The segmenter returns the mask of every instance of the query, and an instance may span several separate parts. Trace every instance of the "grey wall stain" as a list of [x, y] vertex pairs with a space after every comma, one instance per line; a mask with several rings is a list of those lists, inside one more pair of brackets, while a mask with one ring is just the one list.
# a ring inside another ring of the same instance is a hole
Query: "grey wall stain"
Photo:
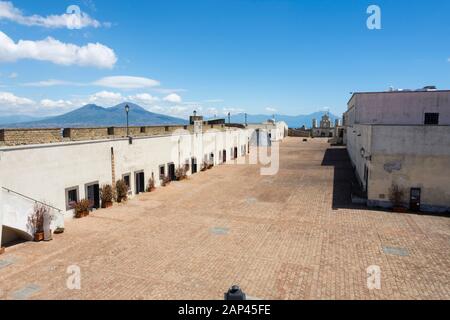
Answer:
[[394, 171], [400, 171], [402, 168], [402, 162], [400, 161], [393, 161], [384, 164], [384, 170], [390, 173], [392, 173]]

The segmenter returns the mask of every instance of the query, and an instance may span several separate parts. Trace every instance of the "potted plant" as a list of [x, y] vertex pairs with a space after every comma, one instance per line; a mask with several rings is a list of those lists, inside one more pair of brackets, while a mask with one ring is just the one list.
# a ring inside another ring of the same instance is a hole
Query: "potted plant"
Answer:
[[169, 176], [163, 176], [162, 179], [161, 185], [164, 187], [169, 185], [171, 181], [171, 180]]
[[128, 196], [128, 187], [124, 180], [120, 180], [116, 182], [116, 194], [117, 202], [120, 203], [123, 201], [126, 201]]
[[108, 208], [112, 206], [113, 204], [114, 195], [114, 191], [111, 185], [107, 184], [106, 184], [104, 185], [103, 185], [100, 191], [101, 202], [102, 204], [102, 208]]
[[75, 218], [81, 218], [85, 217], [89, 215], [89, 211], [91, 207], [91, 201], [87, 200], [88, 199], [83, 199], [78, 202], [77, 201], [73, 207], [75, 212]]
[[177, 181], [179, 181], [187, 179], [187, 174], [185, 166], [182, 166], [176, 170], [175, 174]]
[[151, 192], [155, 190], [156, 189], [155, 186], [155, 182], [153, 178], [150, 178], [148, 181], [148, 183], [147, 192]]
[[393, 211], [403, 213], [407, 211], [407, 209], [403, 206], [404, 192], [398, 185], [394, 184], [390, 187], [389, 194], [389, 198], [393, 206]]
[[28, 221], [33, 234], [34, 234], [34, 241], [39, 242], [43, 240], [45, 235], [44, 232], [44, 217], [48, 210], [49, 209], [45, 206], [41, 204], [36, 203], [34, 207], [33, 212], [28, 218]]

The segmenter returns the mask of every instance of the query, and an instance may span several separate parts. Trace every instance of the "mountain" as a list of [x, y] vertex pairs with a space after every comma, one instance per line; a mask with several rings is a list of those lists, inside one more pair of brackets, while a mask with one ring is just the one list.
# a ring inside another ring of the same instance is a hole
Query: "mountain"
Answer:
[[[290, 115], [275, 114], [276, 121], [285, 121], [290, 128], [299, 128], [304, 125], [308, 128], [312, 127], [312, 122], [315, 118], [320, 124], [320, 121], [325, 112], [316, 112], [308, 115], [288, 116]], [[260, 123], [272, 118], [274, 115], [265, 115], [260, 114], [256, 115], [247, 115], [247, 123]], [[245, 123], [245, 114], [241, 113], [242, 114], [232, 115], [231, 118], [231, 123]], [[330, 120], [334, 126], [335, 119], [341, 119], [341, 117], [329, 113]]]
[[96, 127], [119, 126], [126, 126], [126, 120], [125, 105], [129, 105], [130, 109], [129, 114], [129, 126], [135, 126], [158, 125], [187, 124], [187, 120], [177, 118], [150, 112], [135, 104], [131, 103], [123, 103], [113, 107], [106, 108], [91, 104], [85, 106], [65, 114], [40, 120], [35, 121], [10, 124], [3, 127], [38, 128], [53, 128], [76, 127]]
[[6, 116], [0, 117], [0, 125], [16, 123], [27, 122], [34, 121], [42, 119], [42, 118], [35, 117], [24, 115], [12, 115], [10, 116]]

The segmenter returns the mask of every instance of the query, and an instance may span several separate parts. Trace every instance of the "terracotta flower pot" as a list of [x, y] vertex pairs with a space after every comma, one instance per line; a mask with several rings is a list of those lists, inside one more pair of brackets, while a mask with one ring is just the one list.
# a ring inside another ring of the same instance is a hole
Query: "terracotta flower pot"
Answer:
[[44, 232], [39, 232], [35, 233], [34, 237], [34, 241], [37, 242], [43, 241], [44, 239]]
[[103, 203], [102, 201], [102, 208], [109, 208], [113, 206], [113, 203], [110, 201], [106, 202]]

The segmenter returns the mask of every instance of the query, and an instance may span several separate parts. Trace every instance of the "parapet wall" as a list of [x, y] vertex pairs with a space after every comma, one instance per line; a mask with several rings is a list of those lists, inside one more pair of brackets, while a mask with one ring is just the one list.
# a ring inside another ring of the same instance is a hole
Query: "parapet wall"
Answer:
[[[42, 144], [71, 141], [79, 141], [96, 140], [111, 139], [127, 137], [127, 127], [99, 127], [95, 128], [66, 128], [62, 129], [58, 128], [48, 129], [0, 129], [0, 146], [12, 146], [38, 144]], [[191, 133], [194, 133], [194, 125], [169, 125], [167, 126], [134, 126], [128, 128], [128, 135], [134, 137], [157, 136], [170, 135], [178, 130], [186, 130]], [[203, 131], [207, 131], [213, 129], [221, 131], [228, 130], [224, 124], [209, 124], [203, 126]]]
[[19, 145], [34, 144], [51, 143], [58, 142], [62, 141], [62, 133], [61, 129], [2, 129], [0, 132], [0, 145], [10, 146]]

